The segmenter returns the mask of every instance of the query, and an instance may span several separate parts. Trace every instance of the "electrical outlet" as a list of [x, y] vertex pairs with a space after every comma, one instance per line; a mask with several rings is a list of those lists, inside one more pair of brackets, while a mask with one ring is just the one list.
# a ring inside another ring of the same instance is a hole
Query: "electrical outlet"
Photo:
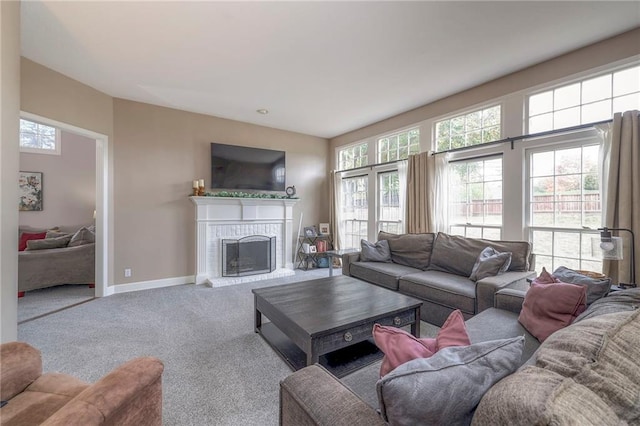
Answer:
[[130, 277], [132, 276], [132, 272], [131, 268], [125, 268], [124, 271], [124, 276], [126, 277]]

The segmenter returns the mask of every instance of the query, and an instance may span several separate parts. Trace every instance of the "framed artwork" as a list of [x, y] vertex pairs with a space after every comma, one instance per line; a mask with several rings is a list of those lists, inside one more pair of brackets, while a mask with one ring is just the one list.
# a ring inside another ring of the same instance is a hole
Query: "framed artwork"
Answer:
[[27, 172], [19, 171], [19, 193], [20, 197], [19, 202], [19, 211], [43, 211], [43, 172]]
[[307, 237], [315, 237], [318, 235], [317, 230], [315, 226], [304, 227], [304, 236]]
[[330, 223], [320, 223], [319, 226], [319, 231], [320, 235], [327, 235], [330, 233], [329, 224]]

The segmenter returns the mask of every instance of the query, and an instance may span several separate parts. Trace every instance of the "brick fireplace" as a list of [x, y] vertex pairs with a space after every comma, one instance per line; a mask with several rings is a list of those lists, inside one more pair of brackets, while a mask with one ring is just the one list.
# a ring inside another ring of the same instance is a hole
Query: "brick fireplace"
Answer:
[[[189, 197], [195, 206], [196, 248], [196, 284], [206, 283], [213, 287], [231, 285], [245, 282], [293, 275], [293, 242], [295, 238], [293, 231], [293, 207], [297, 201], [296, 199], [227, 198], [221, 197], [195, 197]], [[240, 240], [252, 236], [275, 237], [271, 254], [276, 262], [274, 271], [248, 275], [223, 276], [223, 240]]]

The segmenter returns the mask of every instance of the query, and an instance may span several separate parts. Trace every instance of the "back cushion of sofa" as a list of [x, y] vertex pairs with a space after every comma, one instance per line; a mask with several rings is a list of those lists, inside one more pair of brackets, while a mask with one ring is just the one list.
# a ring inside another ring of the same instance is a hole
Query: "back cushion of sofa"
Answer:
[[394, 234], [380, 231], [378, 235], [378, 240], [388, 240], [392, 262], [399, 264], [424, 270], [428, 268], [430, 262], [435, 234], [431, 233], [419, 234]]
[[463, 237], [461, 236], [450, 235], [440, 232], [437, 236], [433, 245], [433, 250], [429, 270], [434, 270], [453, 273], [459, 275], [466, 276], [470, 276], [474, 265], [480, 253], [487, 247], [491, 247], [500, 252], [512, 252], [511, 263], [507, 271], [529, 271], [529, 259], [531, 248], [530, 243], [523, 241], [496, 241]]

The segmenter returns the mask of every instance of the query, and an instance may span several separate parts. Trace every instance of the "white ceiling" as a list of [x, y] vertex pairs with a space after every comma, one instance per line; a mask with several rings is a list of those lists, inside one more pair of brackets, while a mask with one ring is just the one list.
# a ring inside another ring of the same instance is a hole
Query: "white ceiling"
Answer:
[[[351, 131], [575, 49], [640, 26], [640, 1], [564, 2], [397, 2], [298, 2], [32, 1], [22, 1], [22, 55], [112, 96], [329, 138]], [[267, 108], [269, 115], [258, 115], [256, 109]]]

